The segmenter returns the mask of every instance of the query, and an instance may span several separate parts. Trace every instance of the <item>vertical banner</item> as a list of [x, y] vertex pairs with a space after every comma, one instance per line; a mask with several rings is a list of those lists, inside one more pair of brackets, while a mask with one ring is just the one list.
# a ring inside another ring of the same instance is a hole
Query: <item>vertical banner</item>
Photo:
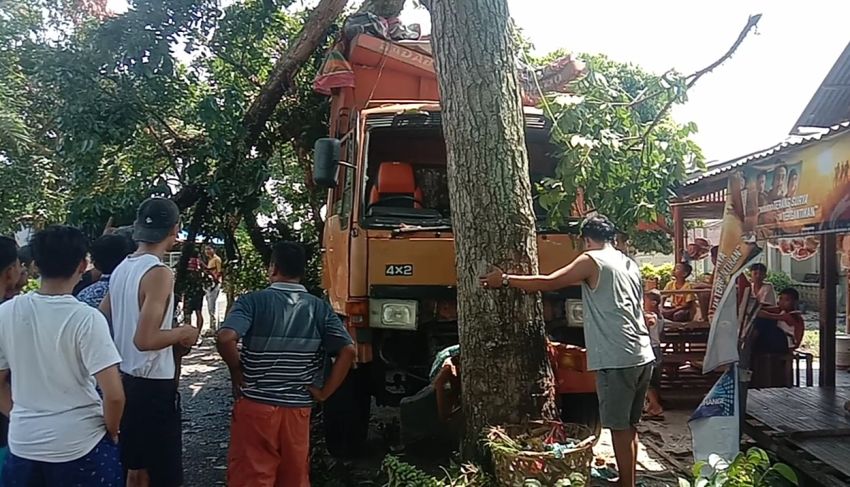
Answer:
[[711, 325], [705, 358], [703, 364], [703, 373], [708, 373], [723, 365], [737, 362], [739, 358], [738, 348], [739, 324], [736, 281], [760, 250], [756, 244], [754, 232], [758, 217], [757, 194], [756, 188], [747, 186], [743, 172], [738, 172], [729, 177], [727, 197], [724, 210], [717, 260], [715, 265], [709, 311]]
[[739, 392], [736, 367], [730, 367], [718, 380], [689, 419], [688, 426], [691, 431], [694, 456], [694, 461], [708, 461], [710, 455], [717, 455], [726, 460], [734, 459], [739, 452], [740, 444], [739, 430], [740, 426], [740, 416], [738, 396]]

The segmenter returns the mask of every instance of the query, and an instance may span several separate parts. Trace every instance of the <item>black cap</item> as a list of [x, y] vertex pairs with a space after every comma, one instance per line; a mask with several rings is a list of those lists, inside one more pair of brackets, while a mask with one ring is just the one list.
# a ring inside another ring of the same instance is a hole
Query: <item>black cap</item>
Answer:
[[178, 208], [174, 202], [165, 198], [153, 197], [144, 201], [139, 207], [137, 213], [137, 217], [133, 227], [133, 239], [138, 242], [151, 243], [158, 243], [163, 241], [169, 235], [173, 228], [179, 221], [180, 213]]

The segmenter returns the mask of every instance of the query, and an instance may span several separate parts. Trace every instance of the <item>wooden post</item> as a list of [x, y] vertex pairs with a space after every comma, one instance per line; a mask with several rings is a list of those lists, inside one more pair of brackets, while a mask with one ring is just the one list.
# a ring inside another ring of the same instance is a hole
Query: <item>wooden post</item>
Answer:
[[684, 222], [681, 207], [677, 205], [673, 205], [672, 208], [673, 228], [674, 238], [674, 262], [676, 263], [681, 262], [684, 253]]
[[836, 234], [821, 235], [820, 256], [820, 311], [820, 368], [818, 382], [820, 387], [834, 387], [836, 379], [836, 330], [837, 308], [837, 257]]

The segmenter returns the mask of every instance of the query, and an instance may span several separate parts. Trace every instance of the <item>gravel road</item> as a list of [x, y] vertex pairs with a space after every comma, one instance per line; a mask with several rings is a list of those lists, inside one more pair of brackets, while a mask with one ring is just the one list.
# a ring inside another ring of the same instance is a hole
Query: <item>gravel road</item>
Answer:
[[[183, 359], [180, 385], [183, 408], [185, 487], [207, 487], [225, 484], [227, 450], [229, 442], [229, 419], [232, 404], [228, 371], [215, 350], [212, 338], [206, 338]], [[325, 451], [321, 431], [321, 413], [314, 413], [313, 434], [312, 483], [316, 487], [380, 486], [379, 473], [380, 463], [387, 451], [385, 438], [387, 426], [395, 422], [397, 411], [387, 408], [373, 408], [373, 423], [370, 429], [370, 439], [360, 460], [350, 463], [343, 463], [332, 460]], [[644, 441], [650, 441], [667, 450], [675, 444], [683, 444], [681, 451], [670, 452], [675, 456], [683, 452], [689, 454], [690, 443], [686, 425], [687, 413], [668, 412], [668, 421], [663, 424], [645, 423], [641, 428]], [[678, 485], [670, 476], [668, 462], [642, 446], [640, 457], [642, 485], [655, 487]], [[444, 459], [432, 452], [409, 452], [401, 457], [428, 470], [440, 472], [436, 465], [449, 463]], [[609, 435], [605, 432], [594, 450], [596, 456], [612, 462], [613, 458]], [[688, 464], [691, 460], [683, 458], [683, 463]], [[594, 486], [607, 483], [592, 482]]]

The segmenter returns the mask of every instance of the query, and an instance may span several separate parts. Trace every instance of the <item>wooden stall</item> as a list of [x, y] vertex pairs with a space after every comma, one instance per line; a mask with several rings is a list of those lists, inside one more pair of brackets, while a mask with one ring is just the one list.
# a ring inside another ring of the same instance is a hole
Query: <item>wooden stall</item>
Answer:
[[[664, 332], [662, 336], [661, 387], [666, 402], [699, 402], [715, 383], [721, 373], [702, 374], [702, 363], [706, 350], [710, 327], [708, 316], [708, 302], [710, 295], [710, 288], [685, 291], [661, 291], [665, 298], [678, 294], [695, 294], [699, 305], [693, 320], [685, 323], [665, 322]], [[673, 221], [674, 254], [675, 262], [682, 262], [687, 244], [685, 227], [688, 220], [712, 220], [722, 218], [725, 201], [725, 189], [711, 180], [711, 184], [685, 186], [688, 191], [682, 191], [682, 196], [671, 201]]]
[[818, 311], [820, 336], [817, 386], [750, 390], [748, 394], [744, 432], [760, 446], [773, 451], [785, 462], [795, 467], [814, 485], [850, 485], [850, 418], [845, 411], [845, 402], [850, 400], [850, 387], [836, 387], [836, 351], [838, 262], [836, 234], [850, 231], [850, 123], [841, 123], [818, 135], [798, 138], [767, 150], [713, 166], [707, 172], [688, 181], [681, 190], [674, 208], [677, 257], [684, 247], [683, 222], [688, 208], [711, 203], [710, 195], [723, 193], [730, 177], [740, 178], [742, 193], [739, 201], [743, 209], [741, 234], [749, 235], [763, 248], [768, 241], [783, 253], [786, 246], [793, 251], [819, 252], [820, 266]]

